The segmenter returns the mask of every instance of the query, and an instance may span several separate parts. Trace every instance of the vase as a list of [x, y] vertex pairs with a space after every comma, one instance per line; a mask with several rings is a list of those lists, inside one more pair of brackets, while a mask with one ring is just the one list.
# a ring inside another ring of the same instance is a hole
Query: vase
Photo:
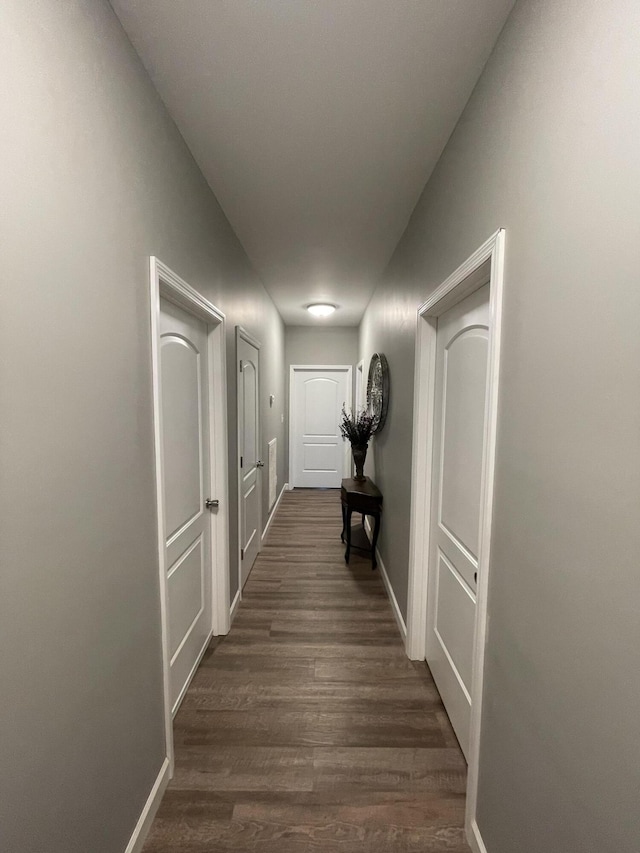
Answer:
[[366, 445], [352, 445], [352, 453], [356, 471], [353, 479], [361, 482], [365, 480], [366, 478], [363, 473], [364, 466], [366, 458], [368, 446]]

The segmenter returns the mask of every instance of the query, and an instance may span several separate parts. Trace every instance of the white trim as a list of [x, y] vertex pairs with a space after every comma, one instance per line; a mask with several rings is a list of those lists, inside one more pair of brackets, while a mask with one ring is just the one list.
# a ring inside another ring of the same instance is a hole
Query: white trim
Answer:
[[262, 346], [260, 341], [259, 341], [247, 331], [244, 327], [238, 325], [234, 328], [236, 328], [236, 337], [240, 337], [247, 342], [259, 350], [261, 350]]
[[[291, 482], [288, 489], [295, 488], [294, 478], [295, 474], [294, 461], [295, 463], [294, 436], [292, 426], [294, 422], [293, 417], [295, 406], [295, 395], [294, 376], [296, 371], [325, 371], [346, 372], [347, 376], [347, 385], [350, 401], [343, 401], [351, 408], [353, 404], [353, 369], [351, 365], [338, 364], [328, 365], [304, 364], [291, 364], [289, 374], [289, 475]], [[343, 440], [344, 447], [343, 464], [343, 477], [349, 477], [351, 473], [351, 457], [349, 443]]]
[[209, 402], [211, 487], [220, 503], [218, 511], [211, 514], [212, 630], [214, 635], [227, 633], [229, 629], [229, 592], [227, 434], [225, 315], [154, 256], [150, 256], [150, 311], [155, 479], [162, 648], [166, 755], [169, 762], [169, 775], [173, 775], [173, 746], [172, 713], [170, 690], [170, 660], [165, 553], [166, 534], [163, 501], [162, 406], [161, 395], [159, 337], [160, 297], [166, 299], [207, 323], [207, 349], [211, 392]]
[[414, 398], [413, 463], [409, 573], [407, 654], [413, 660], [425, 659], [429, 546], [430, 538], [432, 453], [433, 448], [437, 317], [485, 283], [489, 266], [490, 300], [490, 326], [488, 364], [488, 386], [485, 431], [485, 457], [483, 461], [481, 519], [473, 672], [471, 691], [472, 698], [466, 816], [465, 826], [468, 839], [480, 837], [476, 822], [476, 815], [483, 681], [487, 620], [487, 600], [489, 576], [497, 423], [504, 267], [505, 231], [501, 229], [494, 234], [438, 287], [418, 310], [417, 323]]
[[228, 634], [230, 627], [228, 603], [230, 593], [229, 512], [228, 453], [227, 376], [226, 353], [226, 323], [223, 314], [222, 319], [218, 326], [209, 334], [209, 380], [212, 392], [209, 396], [209, 423], [213, 425], [213, 436], [218, 437], [218, 451], [213, 458], [211, 486], [220, 502], [218, 509], [210, 514], [213, 522], [212, 537], [212, 552], [215, 548], [215, 565], [218, 570], [214, 571], [212, 587], [213, 604], [212, 608], [213, 620], [212, 628], [214, 636]]
[[467, 836], [471, 836], [473, 826], [476, 822], [484, 677], [484, 671], [488, 615], [488, 597], [494, 493], [498, 414], [504, 273], [505, 231], [501, 230], [496, 233], [491, 253], [490, 304], [491, 324], [488, 361], [488, 388], [484, 445], [486, 449], [483, 470], [481, 528], [478, 561], [478, 578], [476, 628], [474, 643], [474, 661], [471, 693], [472, 697], [466, 817]]
[[[236, 447], [237, 489], [238, 529], [237, 546], [238, 568], [238, 589], [241, 601], [243, 584], [242, 580], [242, 470], [240, 465], [241, 435], [241, 396], [239, 392], [239, 365], [238, 340], [242, 339], [257, 349], [259, 354], [257, 384], [258, 403], [256, 409], [256, 414], [258, 421], [257, 437], [258, 453], [262, 448], [262, 412], [260, 407], [261, 399], [260, 386], [262, 365], [260, 357], [261, 343], [255, 338], [242, 326], [236, 324], [235, 331], [235, 378], [236, 400]], [[264, 468], [257, 468], [256, 482], [259, 498], [259, 507], [258, 530], [262, 528], [263, 507], [262, 472]], [[258, 554], [261, 549], [262, 539], [258, 537]]]
[[[378, 547], [376, 547], [376, 554], [377, 566], [380, 571], [381, 577], [391, 604], [393, 614], [403, 641], [406, 645], [407, 635], [407, 628], [399, 606], [385, 566]], [[372, 533], [371, 522], [368, 516], [365, 519], [365, 530], [370, 542], [372, 539]]]
[[241, 600], [241, 590], [238, 590], [235, 595], [230, 607], [230, 621], [233, 622], [238, 608], [240, 604]]
[[407, 632], [407, 628], [390, 581], [386, 568], [382, 559], [378, 548], [376, 546], [376, 555], [378, 568], [380, 569], [382, 579], [391, 603], [393, 613], [403, 641], [406, 645]]
[[266, 536], [272, 521], [275, 515], [278, 508], [283, 495], [284, 491], [288, 489], [288, 485], [289, 484], [285, 483], [282, 488], [278, 497], [270, 513], [261, 538], [263, 543]]
[[[266, 466], [268, 471], [267, 476], [267, 490], [268, 494], [267, 501], [267, 516], [269, 517], [278, 501], [278, 497], [274, 493], [274, 500], [271, 504], [272, 466], [272, 447], [275, 465], [274, 477], [275, 479], [274, 488], [274, 492], [277, 492], [277, 485], [278, 481], [277, 470], [278, 445], [276, 436], [267, 442]], [[267, 518], [267, 526], [268, 524], [269, 518]]]
[[211, 631], [202, 647], [180, 693], [176, 700], [172, 709], [172, 717], [174, 719], [184, 698], [192, 680], [209, 646], [211, 640], [214, 635]]
[[469, 846], [471, 847], [472, 853], [487, 853], [487, 849], [485, 845], [475, 818], [470, 821], [470, 828], [467, 832]]
[[142, 849], [170, 779], [170, 763], [169, 758], [165, 756], [160, 770], [138, 820], [124, 853], [139, 853]]

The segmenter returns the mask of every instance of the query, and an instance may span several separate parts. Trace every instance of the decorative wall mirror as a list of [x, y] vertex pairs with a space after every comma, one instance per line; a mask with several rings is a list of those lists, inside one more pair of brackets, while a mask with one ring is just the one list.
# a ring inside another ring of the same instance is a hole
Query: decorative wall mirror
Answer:
[[387, 414], [389, 401], [389, 371], [387, 359], [383, 353], [374, 353], [370, 362], [367, 386], [367, 409], [374, 422], [374, 433], [380, 432], [384, 426]]

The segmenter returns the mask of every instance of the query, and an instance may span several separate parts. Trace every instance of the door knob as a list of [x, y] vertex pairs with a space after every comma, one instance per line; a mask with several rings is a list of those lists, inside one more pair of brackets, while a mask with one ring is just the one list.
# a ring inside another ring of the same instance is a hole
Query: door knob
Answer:
[[205, 504], [206, 508], [211, 509], [220, 507], [219, 506], [219, 500], [215, 499], [206, 499]]
[[261, 468], [265, 467], [264, 466], [264, 462], [263, 462], [259, 460], [256, 463], [256, 467]]

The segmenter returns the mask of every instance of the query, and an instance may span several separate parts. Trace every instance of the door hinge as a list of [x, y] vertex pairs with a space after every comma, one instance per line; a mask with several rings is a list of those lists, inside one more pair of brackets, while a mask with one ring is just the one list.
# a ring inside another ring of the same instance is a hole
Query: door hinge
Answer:
[[241, 359], [239, 362], [239, 371], [242, 372], [243, 368], [243, 362]]
[[244, 549], [241, 549], [241, 560], [245, 559], [244, 558]]
[[243, 456], [241, 456], [240, 459], [240, 468], [243, 468]]

